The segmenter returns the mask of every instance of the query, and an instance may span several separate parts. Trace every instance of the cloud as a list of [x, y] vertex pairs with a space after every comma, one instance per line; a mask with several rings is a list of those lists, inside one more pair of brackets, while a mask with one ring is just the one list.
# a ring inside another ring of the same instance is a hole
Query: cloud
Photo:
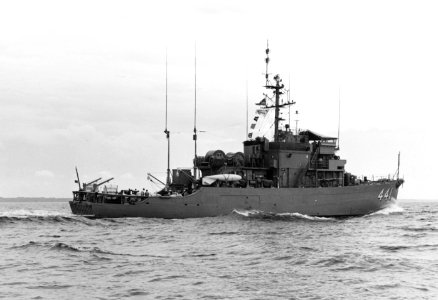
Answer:
[[99, 176], [103, 178], [105, 180], [110, 178], [113, 177], [112, 173], [104, 170], [99, 172], [98, 171]]
[[35, 172], [35, 176], [45, 178], [54, 178], [55, 176], [53, 172], [48, 170], [40, 170]]
[[122, 175], [119, 177], [122, 179], [132, 179], [135, 177], [130, 173], [126, 173]]
[[[322, 4], [317, 7], [308, 3], [282, 2], [283, 9], [274, 15], [266, 14], [263, 1], [175, 1], [105, 2], [105, 13], [101, 14], [102, 4], [81, 0], [67, 5], [58, 1], [41, 2], [27, 1], [25, 11], [22, 3], [11, 1], [0, 12], [0, 28], [11, 28], [1, 33], [0, 50], [0, 103], [0, 170], [0, 191], [6, 195], [47, 195], [70, 196], [75, 176], [74, 166], [78, 166], [82, 181], [115, 177], [114, 181], [130, 188], [145, 185], [146, 172], [166, 174], [167, 144], [163, 133], [165, 100], [165, 49], [168, 48], [168, 127], [171, 132], [171, 168], [191, 166], [193, 154], [194, 41], [197, 46], [197, 126], [200, 131], [197, 147], [198, 155], [204, 155], [208, 150], [241, 151], [246, 128], [245, 105], [248, 97], [250, 120], [263, 92], [264, 52], [268, 37], [271, 50], [270, 72], [281, 75], [286, 85], [289, 77], [292, 98], [297, 102], [292, 111], [300, 110], [298, 128], [307, 128], [329, 135], [337, 133], [339, 85], [341, 89], [341, 147], [349, 169], [359, 175], [363, 172], [384, 173], [394, 169], [398, 150], [402, 150], [402, 166], [408, 176], [405, 195], [416, 196], [421, 189], [433, 196], [433, 190], [425, 179], [430, 168], [426, 158], [419, 164], [415, 146], [425, 144], [432, 150], [437, 144], [431, 137], [438, 126], [433, 103], [438, 96], [435, 87], [438, 77], [437, 43], [432, 38], [438, 20], [426, 2], [418, 5], [401, 4], [397, 6], [398, 14], [392, 14], [394, 3], [362, 5], [355, 3]], [[148, 29], [148, 39], [138, 39]], [[47, 181], [51, 187], [42, 186], [41, 181]], [[366, 22], [372, 16], [374, 23]], [[424, 190], [418, 187], [424, 181]], [[413, 17], [406, 22], [406, 15]]]

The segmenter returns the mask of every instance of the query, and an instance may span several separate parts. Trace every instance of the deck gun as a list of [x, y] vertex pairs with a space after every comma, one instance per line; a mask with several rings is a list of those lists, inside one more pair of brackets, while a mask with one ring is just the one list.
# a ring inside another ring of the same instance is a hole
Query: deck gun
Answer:
[[[93, 186], [93, 192], [98, 192], [98, 187], [114, 179], [114, 177], [112, 177], [99, 183], [94, 183]], [[100, 178], [99, 179], [100, 181]]]
[[83, 183], [83, 190], [86, 190], [87, 187], [90, 186], [95, 183], [102, 179], [101, 177], [99, 178], [98, 178], [87, 183]]

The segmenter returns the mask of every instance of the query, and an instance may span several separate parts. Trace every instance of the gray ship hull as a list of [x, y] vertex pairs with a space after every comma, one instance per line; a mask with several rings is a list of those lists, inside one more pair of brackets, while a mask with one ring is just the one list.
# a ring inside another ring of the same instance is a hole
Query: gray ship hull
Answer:
[[400, 183], [396, 181], [386, 181], [386, 182], [339, 187], [299, 188], [239, 188], [217, 187], [202, 187], [194, 193], [184, 196], [164, 196], [150, 197], [133, 202], [110, 203], [83, 201], [69, 201], [73, 214], [92, 216], [102, 218], [135, 217], [156, 218], [181, 218], [212, 217], [229, 214], [236, 210], [255, 210], [270, 213], [298, 213], [313, 216], [328, 216], [333, 217], [366, 215], [382, 209], [388, 206], [396, 200]]

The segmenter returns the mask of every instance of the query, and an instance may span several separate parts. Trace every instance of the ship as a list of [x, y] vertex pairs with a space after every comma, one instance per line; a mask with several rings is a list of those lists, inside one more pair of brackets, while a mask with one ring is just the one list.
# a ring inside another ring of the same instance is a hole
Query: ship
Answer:
[[[99, 178], [87, 183], [81, 183], [77, 167], [76, 172], [78, 189], [73, 192], [73, 198], [69, 203], [73, 214], [98, 218], [142, 217], [147, 218], [187, 218], [214, 217], [232, 214], [234, 212], [248, 211], [271, 214], [298, 213], [304, 215], [322, 217], [339, 217], [362, 216], [384, 209], [396, 201], [399, 189], [405, 181], [399, 177], [400, 156], [399, 152], [397, 171], [392, 177], [376, 178], [359, 177], [349, 172], [345, 168], [347, 161], [338, 157], [339, 145], [339, 129], [337, 137], [323, 135], [311, 130], [291, 130], [290, 121], [283, 120], [281, 110], [289, 108], [296, 103], [283, 97], [287, 92], [280, 76], [276, 74], [271, 81], [268, 71], [269, 57], [269, 46], [266, 51], [266, 80], [264, 98], [259, 102], [251, 129], [252, 133], [248, 133], [241, 152], [225, 152], [221, 150], [210, 150], [203, 156], [197, 156], [196, 101], [196, 78], [195, 82], [195, 122], [193, 138], [195, 145], [193, 168], [179, 168], [170, 170], [169, 162], [170, 148], [170, 133], [167, 127], [167, 57], [166, 61], [166, 127], [165, 132], [168, 143], [168, 157], [166, 183], [149, 173], [147, 178], [163, 185], [162, 189], [153, 194], [148, 191], [133, 189], [118, 190], [117, 186], [108, 183], [112, 178], [103, 181]], [[266, 136], [261, 129], [267, 125], [273, 129], [273, 136]], [[196, 77], [196, 57], [195, 59], [195, 79]]]

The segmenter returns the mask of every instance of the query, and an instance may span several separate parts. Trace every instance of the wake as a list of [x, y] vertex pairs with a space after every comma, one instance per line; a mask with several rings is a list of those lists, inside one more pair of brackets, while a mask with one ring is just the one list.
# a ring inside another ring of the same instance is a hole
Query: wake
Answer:
[[11, 218], [19, 218], [40, 217], [53, 217], [57, 216], [62, 217], [70, 217], [73, 215], [70, 213], [63, 213], [58, 211], [38, 210], [34, 210], [18, 209], [16, 210], [7, 211], [3, 212], [0, 212], [0, 218], [6, 217]]
[[235, 209], [232, 213], [246, 218], [255, 219], [279, 220], [288, 220], [292, 221], [294, 220], [317, 221], [336, 221], [336, 218], [311, 216], [304, 214], [296, 213], [277, 213], [267, 212], [256, 210], [239, 210]]
[[404, 208], [400, 206], [395, 202], [393, 202], [387, 207], [383, 209], [370, 214], [367, 216], [381, 215], [385, 215], [400, 214], [404, 212]]
[[91, 221], [81, 216], [76, 216], [71, 213], [59, 211], [49, 210], [38, 210], [18, 209], [16, 210], [12, 210], [0, 212], [0, 224], [34, 223], [42, 224], [47, 223], [83, 223], [87, 225], [93, 225]]

